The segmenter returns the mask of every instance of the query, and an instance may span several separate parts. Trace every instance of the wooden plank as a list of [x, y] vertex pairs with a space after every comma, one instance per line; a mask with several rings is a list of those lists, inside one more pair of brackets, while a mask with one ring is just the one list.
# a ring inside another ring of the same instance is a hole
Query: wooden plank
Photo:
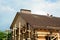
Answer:
[[36, 40], [45, 40], [47, 39], [39, 38]]
[[40, 38], [45, 39], [45, 36], [41, 36], [37, 37]]

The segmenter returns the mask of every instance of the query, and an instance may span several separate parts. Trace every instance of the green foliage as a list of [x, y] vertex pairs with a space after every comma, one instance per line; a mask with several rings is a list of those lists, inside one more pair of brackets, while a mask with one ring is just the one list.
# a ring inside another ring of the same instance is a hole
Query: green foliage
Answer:
[[6, 33], [1, 31], [0, 32], [0, 39], [2, 39], [6, 37]]
[[9, 40], [10, 36], [11, 38], [11, 33], [9, 32], [4, 31], [0, 31], [0, 40]]
[[7, 40], [11, 40], [11, 33], [8, 33], [8, 37]]

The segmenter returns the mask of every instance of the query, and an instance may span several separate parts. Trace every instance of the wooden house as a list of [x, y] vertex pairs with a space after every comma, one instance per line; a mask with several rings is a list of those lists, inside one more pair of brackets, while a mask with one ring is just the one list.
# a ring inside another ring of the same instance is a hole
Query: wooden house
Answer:
[[59, 17], [55, 17], [51, 15], [52, 16], [46, 15], [48, 16], [44, 15], [39, 15], [33, 14], [32, 15], [31, 10], [23, 9], [21, 9], [19, 13], [18, 11], [10, 27], [11, 31], [12, 29], [11, 35], [12, 33], [12, 40], [60, 40], [60, 18]]

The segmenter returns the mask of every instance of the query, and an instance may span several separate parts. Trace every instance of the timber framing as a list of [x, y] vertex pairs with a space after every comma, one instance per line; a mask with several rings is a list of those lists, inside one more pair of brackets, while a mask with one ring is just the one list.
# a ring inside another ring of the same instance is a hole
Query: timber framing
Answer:
[[[60, 40], [60, 18], [59, 17], [55, 17], [51, 16], [53, 17], [49, 16], [50, 17], [42, 15], [31, 14], [31, 10], [23, 9], [21, 9], [19, 13], [18, 11], [10, 27], [12, 36], [11, 35], [12, 39], [12, 40], [47, 40], [49, 37], [54, 37], [49, 39], [56, 40]], [[46, 36], [48, 36], [48, 38], [46, 39]]]

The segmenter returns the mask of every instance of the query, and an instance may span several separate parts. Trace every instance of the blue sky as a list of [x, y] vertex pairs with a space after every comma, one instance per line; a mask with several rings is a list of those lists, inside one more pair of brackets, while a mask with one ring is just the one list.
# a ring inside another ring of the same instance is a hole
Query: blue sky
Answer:
[[32, 10], [33, 15], [34, 14], [45, 15], [48, 13], [51, 15], [55, 16], [60, 17], [60, 0], [0, 0], [0, 30], [4, 30], [2, 31], [9, 29], [10, 26], [15, 16], [17, 11], [20, 11], [20, 9], [28, 9]]

